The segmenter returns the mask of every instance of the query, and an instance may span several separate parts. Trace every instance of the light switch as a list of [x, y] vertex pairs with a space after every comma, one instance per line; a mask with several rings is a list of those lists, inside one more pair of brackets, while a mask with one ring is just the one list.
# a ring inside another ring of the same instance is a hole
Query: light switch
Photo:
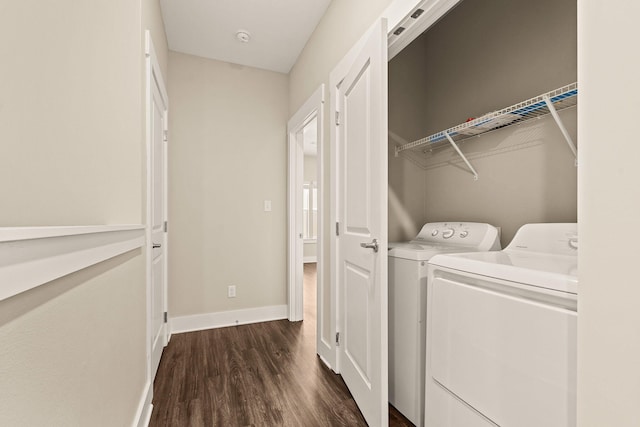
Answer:
[[267, 212], [271, 212], [272, 210], [272, 204], [271, 200], [265, 200], [264, 203], [264, 211]]

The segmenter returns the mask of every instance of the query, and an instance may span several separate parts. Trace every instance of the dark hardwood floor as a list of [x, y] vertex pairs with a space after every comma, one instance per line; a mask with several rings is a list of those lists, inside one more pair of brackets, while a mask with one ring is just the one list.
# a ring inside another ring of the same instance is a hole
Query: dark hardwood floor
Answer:
[[[305, 321], [294, 323], [284, 320], [173, 335], [163, 354], [154, 385], [153, 412], [149, 426], [367, 426], [343, 381], [320, 361], [315, 352], [316, 319], [315, 264], [305, 264]], [[390, 426], [413, 426], [396, 409], [390, 406]]]

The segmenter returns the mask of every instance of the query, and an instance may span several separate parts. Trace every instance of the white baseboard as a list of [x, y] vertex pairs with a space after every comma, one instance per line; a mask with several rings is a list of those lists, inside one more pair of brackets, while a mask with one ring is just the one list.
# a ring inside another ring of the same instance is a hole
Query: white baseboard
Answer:
[[331, 365], [330, 364], [322, 355], [318, 354], [319, 359], [324, 363], [324, 365], [332, 371], [335, 372]]
[[153, 406], [151, 402], [152, 398], [152, 391], [153, 383], [148, 381], [145, 385], [141, 398], [132, 427], [148, 427], [152, 413]]
[[313, 255], [315, 256], [311, 256], [303, 257], [303, 263], [316, 263], [317, 261], [317, 256]]
[[195, 315], [174, 317], [170, 319], [170, 324], [171, 334], [217, 328], [276, 320], [286, 319], [288, 316], [288, 305], [279, 305], [277, 306], [269, 306], [238, 310], [210, 313]]

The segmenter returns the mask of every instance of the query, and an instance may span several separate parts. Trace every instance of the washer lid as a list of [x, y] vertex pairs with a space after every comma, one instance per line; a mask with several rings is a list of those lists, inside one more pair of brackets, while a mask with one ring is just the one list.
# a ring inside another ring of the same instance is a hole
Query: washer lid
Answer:
[[577, 255], [559, 255], [506, 249], [502, 251], [490, 252], [480, 252], [461, 254], [437, 255], [430, 260], [430, 264], [440, 266], [493, 278], [574, 294], [578, 294], [577, 263]]
[[458, 245], [436, 244], [431, 244], [427, 245], [423, 244], [415, 243], [415, 240], [410, 242], [398, 243], [389, 243], [389, 248], [388, 253], [389, 257], [420, 261], [427, 261], [437, 254], [446, 254], [468, 252], [472, 251], [474, 248]]

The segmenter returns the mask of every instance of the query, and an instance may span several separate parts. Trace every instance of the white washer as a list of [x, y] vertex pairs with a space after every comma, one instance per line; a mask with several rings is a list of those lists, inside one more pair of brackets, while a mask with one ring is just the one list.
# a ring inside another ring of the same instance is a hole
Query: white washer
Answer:
[[423, 422], [425, 347], [425, 326], [427, 262], [434, 255], [443, 253], [500, 250], [499, 234], [496, 228], [488, 224], [476, 223], [441, 222], [425, 224], [414, 240], [404, 243], [389, 243], [388, 264], [389, 278], [389, 397], [390, 403], [416, 425], [421, 426]]
[[529, 224], [520, 228], [513, 240], [504, 251], [466, 254], [439, 255], [432, 258], [429, 264], [425, 425], [429, 427], [541, 427], [571, 427], [576, 425], [577, 295], [577, 224]]

